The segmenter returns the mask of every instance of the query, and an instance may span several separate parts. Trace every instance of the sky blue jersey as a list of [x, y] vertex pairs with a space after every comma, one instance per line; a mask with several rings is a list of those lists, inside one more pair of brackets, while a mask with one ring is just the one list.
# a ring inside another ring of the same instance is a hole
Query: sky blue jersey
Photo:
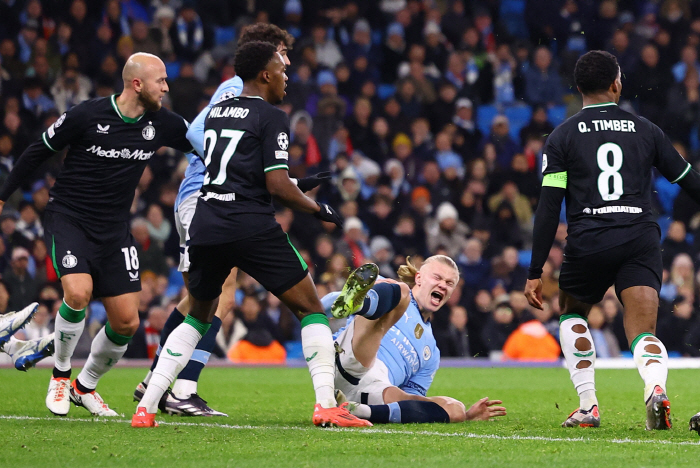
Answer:
[[228, 92], [236, 96], [241, 94], [243, 86], [243, 81], [237, 76], [222, 82], [212, 97], [209, 104], [202, 110], [191, 124], [187, 133], [187, 138], [195, 150], [202, 158], [193, 153], [187, 154], [189, 164], [186, 170], [184, 178], [180, 186], [176, 200], [175, 207], [176, 211], [181, 202], [192, 194], [198, 192], [202, 186], [206, 168], [202, 160], [204, 156], [204, 127], [206, 118], [212, 106], [218, 102], [223, 94]]
[[[411, 302], [403, 316], [385, 335], [382, 339], [377, 357], [388, 367], [390, 382], [395, 386], [410, 394], [425, 396], [439, 367], [440, 355], [433, 333], [431, 324], [424, 322], [415, 299], [411, 296]], [[324, 296], [322, 302], [327, 312], [339, 293], [335, 292]], [[341, 333], [342, 329], [334, 335], [334, 340]], [[354, 320], [354, 316], [349, 316], [348, 321]]]

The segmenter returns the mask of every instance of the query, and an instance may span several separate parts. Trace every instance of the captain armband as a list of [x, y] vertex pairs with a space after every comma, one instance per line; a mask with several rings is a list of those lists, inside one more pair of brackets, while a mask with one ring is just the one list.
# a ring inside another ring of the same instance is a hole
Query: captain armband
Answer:
[[548, 186], [566, 189], [567, 185], [567, 173], [565, 170], [564, 172], [552, 173], [544, 175], [542, 183], [542, 187]]

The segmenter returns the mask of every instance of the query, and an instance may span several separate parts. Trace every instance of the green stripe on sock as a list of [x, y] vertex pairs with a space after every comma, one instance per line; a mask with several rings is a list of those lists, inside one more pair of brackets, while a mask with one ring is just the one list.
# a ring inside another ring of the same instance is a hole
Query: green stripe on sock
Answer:
[[52, 236], [52, 248], [51, 255], [53, 266], [58, 278], [60, 279], [61, 275], [57, 265], [56, 256], [56, 252], [55, 254], [56, 249], [55, 242], [55, 238], [56, 237]]
[[120, 346], [127, 345], [131, 341], [132, 337], [123, 335], [117, 333], [113, 330], [108, 321], [105, 327], [105, 332], [108, 338], [114, 343]]
[[321, 324], [329, 327], [329, 321], [325, 314], [321, 313], [314, 313], [306, 316], [301, 320], [301, 327], [303, 328], [309, 325], [316, 324]]
[[581, 319], [587, 322], [586, 318], [578, 314], [565, 314], [560, 316], [559, 322], [560, 324], [564, 321], [570, 319]]
[[79, 323], [85, 319], [85, 315], [86, 308], [79, 310], [75, 310], [71, 308], [63, 301], [60, 307], [58, 312], [62, 318], [69, 322], [74, 323]]
[[196, 318], [191, 315], [187, 315], [185, 318], [183, 323], [187, 323], [198, 331], [203, 337], [212, 325], [209, 323], [203, 322]]
[[303, 258], [295, 247], [291, 242], [289, 238], [289, 236], [287, 233], [287, 238], [290, 245], [293, 249], [302, 265], [303, 269], [306, 270], [308, 269], [308, 265], [306, 263]]
[[643, 338], [647, 336], [655, 336], [651, 333], [641, 333], [634, 339], [630, 347], [631, 352], [634, 353], [634, 350], [638, 342]]

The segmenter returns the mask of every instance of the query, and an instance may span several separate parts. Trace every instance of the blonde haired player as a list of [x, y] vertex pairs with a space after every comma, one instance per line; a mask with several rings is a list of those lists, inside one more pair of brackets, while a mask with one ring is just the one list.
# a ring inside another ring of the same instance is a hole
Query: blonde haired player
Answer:
[[351, 316], [347, 325], [335, 335], [337, 356], [335, 385], [339, 402], [347, 406], [351, 413], [375, 423], [403, 423], [462, 422], [468, 420], [483, 420], [507, 414], [500, 401], [483, 398], [466, 410], [464, 404], [457, 400], [446, 396], [426, 397], [427, 392], [439, 367], [440, 355], [434, 338], [430, 321], [433, 314], [447, 303], [459, 280], [459, 272], [454, 260], [442, 254], [428, 257], [418, 269], [409, 259], [397, 270], [401, 282], [381, 278], [369, 289], [368, 281], [377, 277], [377, 265], [365, 264], [353, 272], [340, 293], [331, 293], [321, 300], [334, 317]]

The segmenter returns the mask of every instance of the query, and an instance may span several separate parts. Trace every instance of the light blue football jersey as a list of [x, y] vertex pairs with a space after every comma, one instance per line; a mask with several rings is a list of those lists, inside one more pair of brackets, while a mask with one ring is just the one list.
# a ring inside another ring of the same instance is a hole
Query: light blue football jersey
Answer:
[[[387, 367], [391, 384], [410, 394], [425, 396], [439, 367], [440, 359], [440, 353], [434, 337], [431, 324], [424, 321], [415, 300], [411, 296], [411, 302], [403, 316], [385, 335], [382, 339], [377, 356]], [[324, 296], [322, 303], [328, 314], [333, 301], [340, 294], [336, 292]], [[334, 335], [334, 340], [341, 333], [342, 329]], [[349, 316], [348, 323], [353, 320], [355, 316]]]
[[[202, 110], [190, 125], [187, 133], [187, 137], [197, 154], [191, 153], [187, 154], [189, 164], [186, 170], [184, 178], [180, 186], [176, 200], [175, 207], [175, 212], [182, 201], [192, 194], [197, 192], [201, 189], [206, 169], [202, 159], [204, 156], [204, 127], [206, 118], [212, 106], [218, 102], [225, 93], [230, 93], [234, 96], [240, 95], [243, 87], [243, 82], [237, 75], [220, 85], [212, 97], [209, 104]], [[196, 155], [201, 155], [201, 158]]]

